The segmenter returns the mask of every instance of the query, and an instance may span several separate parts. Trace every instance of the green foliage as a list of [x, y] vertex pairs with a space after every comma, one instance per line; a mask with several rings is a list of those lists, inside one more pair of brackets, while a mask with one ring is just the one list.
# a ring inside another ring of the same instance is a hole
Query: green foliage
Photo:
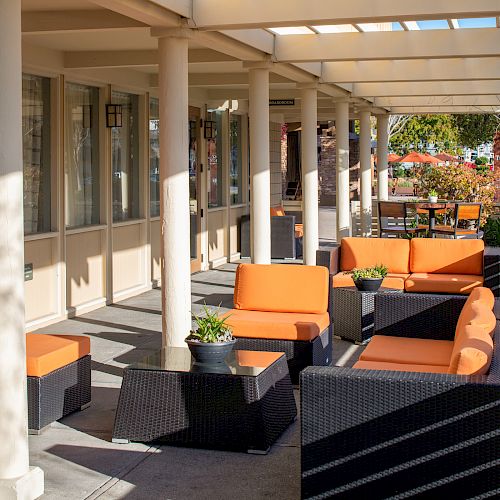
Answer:
[[498, 119], [492, 114], [466, 114], [462, 115], [455, 115], [454, 119], [456, 124], [458, 135], [458, 140], [461, 145], [474, 149], [475, 148], [483, 143], [492, 142], [499, 123]]
[[500, 246], [500, 219], [497, 217], [489, 217], [483, 227], [485, 243], [490, 246]]
[[196, 323], [197, 329], [191, 332], [187, 339], [188, 340], [197, 340], [204, 343], [208, 343], [225, 342], [233, 340], [231, 329], [226, 323], [228, 316], [220, 318], [218, 314], [218, 310], [211, 310], [205, 305], [203, 306], [205, 315], [201, 316], [193, 315]]
[[423, 191], [428, 193], [432, 190], [437, 191], [439, 197], [443, 199], [470, 202], [479, 202], [483, 204], [483, 224], [491, 212], [495, 192], [493, 172], [489, 171], [485, 172], [477, 172], [477, 169], [467, 167], [463, 165], [450, 165], [433, 167], [422, 176], [420, 180]]
[[437, 190], [432, 188], [432, 189], [429, 190], [428, 195], [429, 197], [433, 197], [438, 196], [438, 194]]
[[406, 177], [407, 175], [406, 168], [405, 170], [404, 166], [398, 163], [396, 164], [394, 164], [392, 172], [393, 172], [393, 178], [399, 178]]
[[489, 161], [487, 157], [481, 156], [483, 157], [477, 157], [475, 161], [475, 164], [478, 165], [484, 165], [488, 164], [488, 160]]
[[458, 140], [458, 131], [454, 117], [450, 115], [421, 115], [411, 117], [398, 132], [397, 132], [390, 138], [391, 149], [397, 153], [402, 154], [410, 150], [415, 150], [421, 152], [425, 152], [428, 144], [433, 144], [440, 150], [453, 151], [456, 149]]
[[353, 270], [345, 272], [345, 274], [350, 274], [355, 282], [362, 278], [384, 278], [388, 272], [388, 268], [384, 265], [378, 264], [372, 267], [362, 268], [354, 268]]

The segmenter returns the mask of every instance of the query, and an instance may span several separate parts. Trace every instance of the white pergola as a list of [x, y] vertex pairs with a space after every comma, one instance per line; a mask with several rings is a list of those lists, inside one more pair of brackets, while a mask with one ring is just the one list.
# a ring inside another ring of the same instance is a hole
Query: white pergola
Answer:
[[[348, 120], [357, 117], [361, 125], [361, 209], [363, 215], [363, 234], [370, 235], [370, 115], [378, 116], [378, 198], [387, 199], [388, 116], [394, 114], [447, 113], [498, 113], [500, 109], [500, 0], [335, 0], [254, 0], [248, 3], [231, 0], [23, 0], [21, 16], [21, 0], [0, 0], [0, 201], [0, 279], [2, 327], [0, 337], [0, 498], [34, 498], [40, 491], [40, 471], [29, 468], [26, 424], [23, 283], [23, 250], [21, 114], [21, 41], [40, 50], [57, 45], [62, 50], [64, 68], [80, 71], [82, 75], [108, 74], [110, 78], [126, 68], [131, 86], [159, 88], [161, 125], [162, 247], [163, 333], [165, 344], [180, 345], [190, 329], [188, 148], [186, 143], [188, 91], [198, 87], [206, 90], [209, 100], [248, 99], [250, 122], [253, 260], [259, 263], [270, 263], [269, 178], [269, 98], [295, 98], [295, 105], [278, 109], [286, 121], [302, 121], [302, 145], [305, 264], [314, 264], [318, 240], [316, 121], [334, 118], [337, 132], [337, 238], [350, 234], [348, 183], [349, 153]], [[486, 28], [464, 29], [462, 20], [487, 18]], [[439, 21], [444, 29], [423, 30], [421, 25], [430, 20]], [[35, 57], [24, 62], [36, 69], [38, 62]]]

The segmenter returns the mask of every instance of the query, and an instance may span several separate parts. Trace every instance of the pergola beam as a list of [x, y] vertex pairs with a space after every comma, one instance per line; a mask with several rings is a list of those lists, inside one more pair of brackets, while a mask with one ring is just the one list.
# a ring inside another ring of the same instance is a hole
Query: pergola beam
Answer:
[[500, 30], [493, 28], [483, 28], [479, 37], [475, 30], [448, 30], [414, 31], [408, 32], [398, 31], [370, 32], [361, 34], [348, 32], [344, 33], [278, 36], [276, 38], [274, 55], [277, 62], [332, 61], [395, 60], [415, 59], [460, 58], [500, 56]]
[[352, 96], [358, 97], [425, 96], [473, 95], [481, 95], [500, 94], [500, 80], [481, 80], [477, 81], [451, 81], [429, 82], [395, 82], [373, 83], [354, 83]]
[[375, 106], [386, 107], [412, 107], [410, 106], [419, 107], [466, 106], [495, 106], [500, 107], [500, 95], [471, 96], [469, 95], [448, 95], [446, 96], [422, 96], [400, 97], [376, 97], [374, 101]]
[[399, 82], [469, 80], [479, 80], [500, 79], [500, 58], [472, 58], [468, 59], [454, 58], [453, 59], [431, 60], [422, 59], [416, 60], [357, 61], [335, 62], [327, 62], [323, 64], [322, 82], [339, 83], [350, 82], [354, 83], [367, 82]]
[[449, 2], [430, 0], [357, 0], [336, 0], [334, 4], [323, 0], [271, 0], [254, 0], [250, 2], [236, 2], [232, 0], [193, 0], [193, 22], [199, 29], [232, 29], [329, 24], [343, 24], [376, 23], [403, 20], [444, 19], [453, 18], [490, 17], [498, 15], [499, 7], [497, 0], [456, 0]]

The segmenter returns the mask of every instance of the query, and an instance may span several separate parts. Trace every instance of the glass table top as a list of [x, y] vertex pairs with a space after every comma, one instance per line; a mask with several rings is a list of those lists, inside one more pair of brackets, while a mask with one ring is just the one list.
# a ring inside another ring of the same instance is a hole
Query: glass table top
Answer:
[[281, 357], [284, 353], [276, 352], [234, 350], [227, 356], [224, 363], [216, 363], [212, 364], [198, 363], [192, 358], [190, 349], [181, 347], [171, 347], [161, 349], [128, 366], [128, 369], [181, 372], [223, 374], [245, 376], [258, 376]]

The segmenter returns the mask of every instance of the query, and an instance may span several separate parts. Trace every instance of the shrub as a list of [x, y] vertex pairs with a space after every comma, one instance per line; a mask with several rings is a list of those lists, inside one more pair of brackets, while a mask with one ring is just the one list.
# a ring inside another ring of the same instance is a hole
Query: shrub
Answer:
[[500, 219], [496, 217], [489, 217], [483, 227], [485, 243], [490, 246], [500, 246]]

